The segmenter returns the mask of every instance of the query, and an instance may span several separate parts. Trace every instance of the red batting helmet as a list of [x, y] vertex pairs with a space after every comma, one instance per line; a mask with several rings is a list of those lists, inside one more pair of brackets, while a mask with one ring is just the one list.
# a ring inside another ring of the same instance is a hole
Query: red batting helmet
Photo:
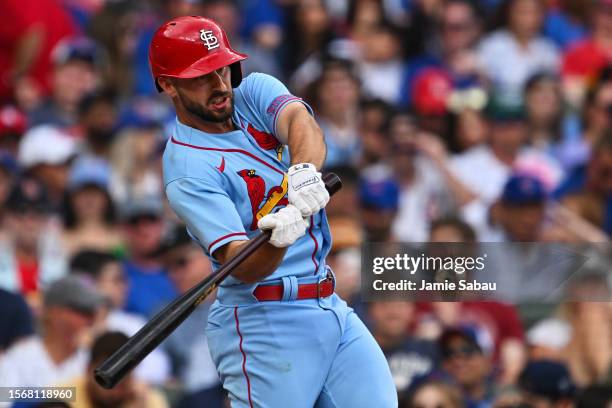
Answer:
[[149, 60], [153, 77], [158, 91], [162, 91], [157, 82], [158, 78], [162, 76], [178, 78], [193, 78], [210, 73], [225, 66], [230, 66], [232, 87], [237, 87], [242, 79], [240, 61], [246, 59], [248, 55], [239, 53], [232, 49], [226, 34], [222, 28], [214, 21], [200, 16], [185, 16], [176, 18], [165, 23], [156, 31], [151, 42], [149, 53]]

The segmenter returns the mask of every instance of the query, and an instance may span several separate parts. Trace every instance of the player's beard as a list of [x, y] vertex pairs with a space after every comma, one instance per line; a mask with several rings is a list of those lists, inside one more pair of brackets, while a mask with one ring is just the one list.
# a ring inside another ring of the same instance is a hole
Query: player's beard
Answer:
[[200, 103], [190, 99], [180, 91], [178, 91], [178, 96], [185, 109], [190, 113], [205, 121], [219, 123], [225, 122], [231, 118], [234, 110], [234, 103], [233, 94], [229, 92], [227, 93], [215, 93], [208, 99], [210, 100], [216, 97], [223, 96], [227, 96], [230, 102], [227, 108], [223, 111], [215, 111], [207, 109]]

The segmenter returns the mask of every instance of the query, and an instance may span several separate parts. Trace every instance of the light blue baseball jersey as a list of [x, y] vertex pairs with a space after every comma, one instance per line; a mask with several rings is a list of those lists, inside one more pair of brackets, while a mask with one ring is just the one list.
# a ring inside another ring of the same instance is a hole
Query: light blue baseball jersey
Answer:
[[[276, 138], [278, 115], [290, 103], [303, 103], [310, 109], [300, 98], [293, 96], [281, 82], [266, 74], [254, 73], [244, 78], [239, 88], [234, 89], [235, 112], [232, 118], [238, 130], [221, 134], [206, 133], [185, 125], [176, 120], [174, 131], [167, 144], [163, 159], [164, 180], [167, 196], [171, 206], [187, 226], [189, 233], [201, 246], [212, 261], [215, 269], [220, 266], [212, 255], [216, 250], [231, 241], [249, 239], [258, 233], [257, 221], [265, 215], [278, 209], [287, 204], [287, 171], [290, 164], [289, 149]], [[289, 247], [281, 265], [267, 280], [276, 280], [289, 275], [300, 277], [317, 275], [325, 271], [325, 257], [331, 247], [331, 237], [325, 215], [323, 210], [312, 217], [306, 234]], [[242, 283], [231, 276], [223, 282], [222, 287], [237, 285]]]

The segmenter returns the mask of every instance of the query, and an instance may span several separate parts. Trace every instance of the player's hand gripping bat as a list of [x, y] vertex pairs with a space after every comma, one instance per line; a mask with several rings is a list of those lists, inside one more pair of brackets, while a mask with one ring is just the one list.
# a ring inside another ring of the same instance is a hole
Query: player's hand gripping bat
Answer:
[[[120, 348], [97, 368], [93, 371], [98, 384], [108, 389], [114, 387], [132, 369], [137, 365], [155, 348], [176, 329], [219, 284], [232, 273], [234, 269], [270, 239], [271, 230], [267, 230], [260, 233], [246, 244], [242, 250], [231, 259], [220, 267], [216, 272], [210, 275], [181, 296], [176, 299], [156, 315]], [[330, 196], [341, 188], [341, 181], [337, 175], [330, 173], [322, 177]]]

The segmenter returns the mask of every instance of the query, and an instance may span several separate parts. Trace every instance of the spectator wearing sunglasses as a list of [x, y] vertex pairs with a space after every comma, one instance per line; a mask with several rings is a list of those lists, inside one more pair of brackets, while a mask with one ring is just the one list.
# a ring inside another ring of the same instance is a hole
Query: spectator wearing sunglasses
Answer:
[[451, 328], [443, 332], [438, 342], [442, 358], [442, 367], [450, 382], [458, 386], [461, 391], [463, 401], [466, 408], [488, 408], [492, 406], [494, 395], [492, 376], [492, 363], [489, 349], [483, 345], [484, 341], [478, 339], [478, 335], [468, 328]]
[[163, 306], [175, 298], [177, 293], [173, 285], [160, 262], [157, 254], [163, 235], [163, 205], [160, 198], [156, 196], [127, 201], [120, 210], [128, 256], [123, 263], [128, 278], [129, 286], [128, 296], [125, 310], [146, 317], [150, 317]]

